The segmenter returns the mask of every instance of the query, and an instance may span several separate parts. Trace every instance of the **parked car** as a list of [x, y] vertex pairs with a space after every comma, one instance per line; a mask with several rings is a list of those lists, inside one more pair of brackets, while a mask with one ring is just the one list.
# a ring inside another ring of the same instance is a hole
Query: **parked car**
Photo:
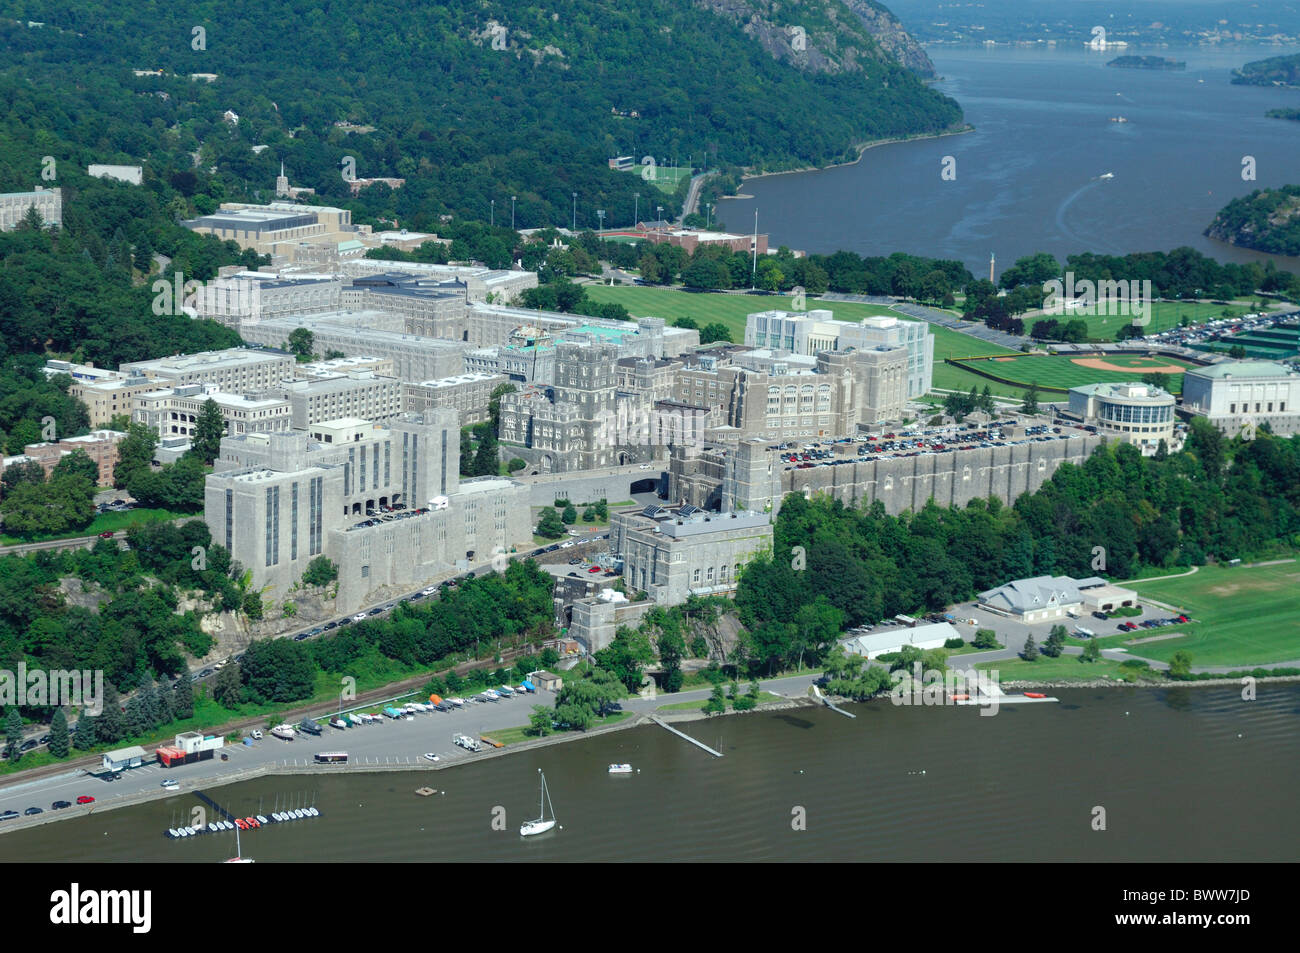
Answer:
[[43, 809], [33, 806], [25, 810], [24, 814], [28, 816], [38, 815], [39, 814], [44, 813]]
[[593, 566], [588, 569], [588, 573], [598, 573], [602, 571], [600, 566]]
[[433, 753], [426, 753], [422, 756], [427, 760], [433, 762], [437, 762], [440, 760], [439, 756]]
[[1186, 623], [1190, 621], [1185, 615], [1180, 615], [1176, 617], [1176, 621], [1180, 623]]
[[359, 612], [352, 617], [352, 620], [358, 622], [362, 621], [366, 619], [366, 613], [362, 612]]
[[93, 796], [81, 795], [76, 800], [77, 805], [86, 805], [94, 802], [95, 798]]
[[105, 531], [98, 534], [100, 538], [108, 539], [112, 539], [114, 537], [114, 533], [111, 531]]
[[1108, 619], [1108, 615], [1104, 612], [1099, 611], [1095, 611], [1091, 614], [1096, 618], [1103, 620]]
[[255, 729], [250, 733], [250, 737], [256, 740], [259, 740], [263, 738], [263, 732], [259, 729]]
[[165, 789], [175, 789], [179, 787], [179, 782], [173, 778], [169, 778], [161, 781], [161, 787]]
[[64, 800], [60, 800], [53, 802], [52, 809], [57, 810], [63, 809], [71, 807], [71, 802]]
[[20, 816], [18, 812], [10, 810], [0, 813], [0, 820], [6, 820], [18, 818]]

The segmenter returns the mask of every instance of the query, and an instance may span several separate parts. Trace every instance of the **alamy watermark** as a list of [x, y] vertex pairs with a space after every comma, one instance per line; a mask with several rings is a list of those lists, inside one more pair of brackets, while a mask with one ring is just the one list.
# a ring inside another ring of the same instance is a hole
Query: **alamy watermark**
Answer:
[[170, 281], [161, 278], [153, 282], [151, 289], [154, 293], [152, 308], [154, 315], [174, 315], [189, 314], [206, 317], [234, 316], [254, 318], [261, 314], [261, 286], [258, 280], [247, 278], [219, 278], [204, 282], [191, 279], [186, 281], [182, 273], [176, 272]]
[[1153, 295], [1151, 280], [1109, 280], [1094, 281], [1090, 279], [1076, 280], [1073, 272], [1066, 272], [1064, 283], [1059, 279], [1052, 279], [1043, 283], [1042, 287], [1045, 297], [1042, 311], [1046, 314], [1061, 315], [1087, 310], [1099, 316], [1118, 316], [1131, 317], [1134, 326], [1144, 326], [1150, 323]]
[[912, 673], [902, 669], [894, 670], [890, 675], [893, 686], [890, 692], [891, 701], [898, 706], [953, 706], [961, 704], [980, 705], [982, 716], [996, 715], [1000, 704], [999, 672], [995, 671], [923, 669], [922, 661], [914, 661]]
[[103, 707], [103, 670], [28, 669], [25, 663], [19, 663], [17, 673], [7, 669], [0, 669], [0, 707], [18, 706], [47, 707], [75, 707], [92, 716], [100, 715]]

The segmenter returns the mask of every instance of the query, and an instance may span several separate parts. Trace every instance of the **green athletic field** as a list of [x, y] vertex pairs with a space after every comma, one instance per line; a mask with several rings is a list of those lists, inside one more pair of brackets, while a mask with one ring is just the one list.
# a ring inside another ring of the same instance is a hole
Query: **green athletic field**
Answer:
[[[1040, 387], [1068, 388], [1090, 383], [1140, 381], [1143, 375], [1154, 369], [1172, 366], [1185, 369], [1194, 365], [1172, 358], [1109, 354], [1096, 357], [1091, 356], [1073, 357], [1069, 355], [1022, 355], [992, 360], [977, 358], [964, 361], [969, 366], [975, 366], [1009, 380], [1028, 384], [1036, 381]], [[1181, 372], [1164, 374], [1166, 388], [1173, 393], [1181, 393], [1182, 376]], [[1100, 360], [1120, 368], [1131, 368], [1132, 370], [1114, 370], [1089, 367], [1075, 362], [1085, 360]]]
[[[793, 310], [792, 298], [786, 295], [697, 293], [668, 288], [588, 284], [583, 286], [589, 298], [599, 303], [615, 302], [623, 304], [632, 315], [640, 317], [662, 317], [670, 324], [680, 317], [691, 317], [700, 328], [709, 323], [718, 322], [724, 324], [731, 332], [733, 342], [743, 343], [746, 318], [748, 314], [768, 310]], [[884, 314], [903, 317], [885, 306], [821, 301], [808, 299], [805, 306], [810, 309], [829, 309], [836, 319], [854, 321], [870, 316]]]
[[[1221, 318], [1225, 309], [1234, 317], [1251, 311], [1253, 307], [1242, 304], [1222, 305], [1209, 302], [1158, 301], [1147, 304], [1148, 311], [1141, 317], [1150, 319], [1142, 328], [1148, 335], [1179, 326], [1184, 315], [1194, 325]], [[1063, 314], [1023, 316], [1027, 334], [1036, 322], [1050, 317], [1062, 323], [1081, 318], [1087, 320], [1089, 337], [1093, 341], [1114, 341], [1121, 326], [1133, 322], [1133, 315], [1118, 313], [1104, 313], [1109, 309], [1096, 306], [1091, 308], [1065, 309]], [[1110, 312], [1119, 312], [1119, 307], [1110, 307]]]
[[[1196, 573], [1178, 578], [1126, 584], [1143, 596], [1181, 609], [1193, 622], [1131, 633], [1129, 639], [1186, 632], [1186, 637], [1126, 647], [1132, 655], [1167, 662], [1176, 651], [1187, 651], [1192, 657], [1194, 666], [1238, 666], [1245, 668], [1264, 663], [1300, 660], [1300, 623], [1296, 595], [1300, 588], [1300, 563], [1293, 561], [1277, 565], [1253, 567], [1201, 567]], [[1169, 614], [1149, 607], [1141, 618], [1165, 618]]]
[[[623, 170], [628, 174], [635, 175], [643, 178], [644, 184], [649, 187], [655, 187], [669, 195], [675, 194], [679, 181], [691, 178], [691, 169], [687, 167], [675, 167], [655, 166], [654, 179], [645, 179], [643, 173], [644, 167], [640, 165], [638, 157], [637, 163], [631, 170]], [[643, 220], [653, 220], [654, 207], [651, 203], [647, 214], [642, 215]], [[643, 193], [641, 198], [646, 199], [647, 195]]]

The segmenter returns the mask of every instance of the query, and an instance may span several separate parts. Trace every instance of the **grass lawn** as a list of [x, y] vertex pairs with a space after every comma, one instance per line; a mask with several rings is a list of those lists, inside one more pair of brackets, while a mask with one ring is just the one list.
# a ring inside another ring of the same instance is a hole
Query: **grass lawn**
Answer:
[[[791, 296], [772, 294], [727, 294], [685, 291], [681, 289], [635, 286], [610, 286], [595, 284], [583, 286], [589, 298], [599, 303], [615, 302], [623, 304], [633, 316], [661, 317], [670, 322], [682, 317], [691, 317], [700, 327], [713, 322], [723, 323], [730, 331], [734, 343], [744, 342], [745, 321], [748, 314], [768, 310], [792, 310], [793, 302]], [[885, 306], [813, 300], [806, 301], [809, 309], [831, 309], [836, 319], [852, 321], [875, 315], [903, 316]]]
[[[669, 195], [675, 194], [679, 181], [691, 178], [691, 171], [690, 167], [659, 166], [655, 167], [653, 179], [644, 178], [644, 171], [645, 167], [641, 166], [639, 158], [631, 170], [621, 170], [628, 174], [641, 178], [646, 185], [655, 187]], [[643, 220], [649, 221], [654, 219], [654, 205], [652, 199], [649, 205], [642, 204], [643, 213], [641, 216]], [[643, 193], [643, 198], [647, 198]]]
[[16, 537], [6, 534], [0, 534], [0, 545], [13, 545], [59, 539], [68, 539], [90, 536], [109, 531], [118, 532], [126, 529], [132, 525], [187, 518], [203, 520], [202, 513], [189, 514], [158, 508], [135, 508], [128, 511], [118, 512], [109, 512], [97, 515], [86, 528], [59, 534], [43, 535], [27, 538]]
[[991, 648], [977, 648], [969, 640], [964, 647], [957, 649], [945, 649], [949, 657], [954, 657], [969, 654], [996, 650], [1004, 648], [1005, 644], [999, 643]]
[[[482, 735], [507, 746], [525, 741], [535, 740], [538, 736], [526, 734], [527, 726], [496, 730], [486, 732]], [[617, 711], [597, 719], [593, 722], [592, 729], [605, 727], [619, 723], [633, 716], [633, 712], [627, 711]], [[552, 734], [563, 734], [563, 732], [556, 732]]]
[[[1246, 668], [1259, 664], [1300, 659], [1300, 615], [1296, 615], [1297, 593], [1300, 589], [1300, 563], [1293, 562], [1281, 565], [1257, 567], [1202, 567], [1196, 574], [1182, 578], [1129, 584], [1141, 595], [1181, 608], [1193, 623], [1128, 634], [1131, 639], [1147, 635], [1185, 633], [1187, 637], [1126, 647], [1132, 655], [1167, 662], [1176, 651], [1187, 651], [1192, 657], [1194, 666], [1230, 666]], [[1163, 617], [1166, 613], [1148, 610], [1146, 617]]]
[[[701, 710], [707, 699], [681, 702], [658, 706], [657, 711], [662, 712]], [[784, 700], [782, 696], [763, 691], [758, 694], [758, 705]], [[741, 694], [745, 694], [747, 690], [745, 684], [741, 684]]]
[[[1150, 303], [1148, 312], [1142, 317], [1149, 317], [1149, 323], [1143, 326], [1145, 333], [1154, 334], [1180, 325], [1182, 317], [1186, 316], [1193, 325], [1221, 318], [1226, 309], [1235, 317], [1253, 310], [1253, 305], [1220, 305], [1206, 302], [1157, 301]], [[1035, 321], [1050, 317], [1065, 321], [1082, 318], [1088, 322], [1089, 336], [1092, 340], [1114, 341], [1119, 328], [1133, 320], [1133, 315], [1118, 313], [1121, 309], [1113, 306], [1109, 308], [1095, 306], [1091, 308], [1068, 309], [1063, 315], [1049, 315], [1025, 318], [1026, 331], [1030, 329]]]
[[1018, 658], [976, 664], [977, 671], [997, 671], [999, 682], [1024, 681], [1054, 681], [1089, 680], [1107, 676], [1113, 678], [1120, 677], [1125, 670], [1120, 668], [1120, 663], [1103, 659], [1092, 663], [1083, 662], [1079, 656], [1063, 655], [1056, 659], [1040, 656], [1036, 662], [1027, 662]]
[[[989, 372], [1028, 384], [1035, 381], [1042, 387], [1052, 387], [1066, 389], [1083, 384], [1140, 380], [1144, 374], [1154, 369], [1168, 367], [1188, 368], [1193, 365], [1173, 358], [1110, 354], [1103, 357], [1074, 357], [1067, 355], [1030, 355], [1021, 354], [986, 361], [978, 359], [966, 362]], [[1167, 388], [1173, 393], [1180, 393], [1183, 374], [1179, 372], [1162, 374]], [[1100, 360], [1118, 369], [1094, 368], [1079, 362]]]

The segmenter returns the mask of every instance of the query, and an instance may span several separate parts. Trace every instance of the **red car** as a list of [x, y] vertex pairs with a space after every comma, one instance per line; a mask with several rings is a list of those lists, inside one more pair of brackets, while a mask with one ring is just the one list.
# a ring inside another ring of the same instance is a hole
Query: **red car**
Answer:
[[1180, 623], [1185, 623], [1189, 622], [1189, 618], [1184, 615], [1180, 615], [1176, 617], [1176, 621]]
[[600, 566], [593, 566], [587, 571], [590, 573], [597, 573], [602, 571]]
[[83, 805], [91, 803], [95, 801], [95, 798], [91, 796], [87, 796], [83, 795], [78, 797], [75, 802], [79, 805]]
[[106, 531], [99, 534], [100, 538], [109, 539], [114, 538], [114, 533], [111, 531]]

